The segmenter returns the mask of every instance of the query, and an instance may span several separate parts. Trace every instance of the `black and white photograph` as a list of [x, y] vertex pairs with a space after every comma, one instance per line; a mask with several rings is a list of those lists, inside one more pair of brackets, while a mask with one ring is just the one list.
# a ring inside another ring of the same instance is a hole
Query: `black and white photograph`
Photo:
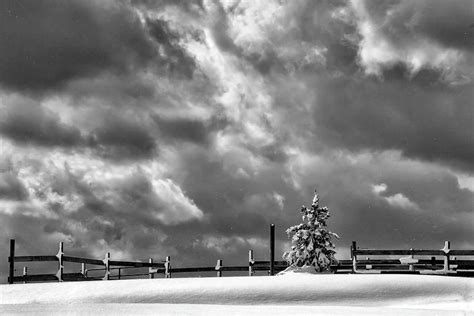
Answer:
[[474, 0], [0, 0], [0, 315], [474, 315]]

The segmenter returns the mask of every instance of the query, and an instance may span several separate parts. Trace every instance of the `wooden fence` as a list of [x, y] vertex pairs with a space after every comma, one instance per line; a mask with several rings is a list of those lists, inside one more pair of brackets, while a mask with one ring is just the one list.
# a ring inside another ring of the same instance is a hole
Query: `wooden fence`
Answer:
[[[128, 277], [147, 276], [154, 279], [157, 274], [161, 274], [166, 278], [171, 278], [172, 274], [179, 273], [215, 272], [218, 277], [222, 276], [223, 272], [232, 272], [247, 271], [249, 276], [253, 276], [256, 271], [267, 271], [270, 275], [273, 268], [276, 272], [283, 270], [287, 267], [286, 262], [282, 261], [276, 261], [273, 265], [268, 261], [255, 261], [253, 257], [253, 250], [249, 250], [249, 258], [248, 265], [242, 266], [224, 266], [222, 259], [217, 260], [216, 266], [172, 268], [170, 255], [163, 261], [154, 262], [152, 258], [149, 258], [148, 262], [136, 262], [111, 260], [110, 253], [106, 253], [104, 259], [96, 259], [68, 256], [64, 254], [63, 242], [59, 242], [59, 249], [57, 255], [15, 256], [15, 240], [11, 239], [10, 243], [9, 270], [8, 283], [12, 284], [16, 282], [34, 282], [57, 281], [61, 282], [66, 281], [78, 281], [101, 280], [122, 279]], [[23, 275], [15, 275], [15, 264], [22, 262], [57, 262], [57, 272], [54, 274], [28, 274], [28, 267], [23, 267]], [[81, 271], [76, 273], [64, 273], [64, 262], [81, 263]], [[124, 270], [132, 269], [134, 268], [148, 268], [148, 273], [123, 273]], [[104, 272], [102, 277], [91, 276], [91, 272]], [[90, 268], [91, 264], [93, 266], [100, 266], [97, 268]], [[118, 272], [114, 275], [110, 274], [114, 271]]]
[[[64, 255], [63, 243], [59, 242], [59, 249], [57, 255], [27, 256], [15, 256], [15, 240], [10, 240], [9, 272], [8, 283], [20, 282], [71, 281], [103, 280], [118, 279], [128, 277], [147, 276], [153, 279], [158, 273], [169, 279], [173, 273], [215, 272], [218, 277], [222, 276], [223, 272], [230, 272], [247, 271], [250, 277], [259, 271], [267, 272], [269, 276], [288, 268], [287, 261], [274, 261], [274, 228], [273, 224], [270, 228], [270, 261], [255, 260], [253, 250], [249, 250], [248, 259], [248, 265], [242, 266], [224, 266], [221, 259], [217, 260], [216, 266], [175, 268], [171, 267], [171, 260], [168, 255], [163, 261], [154, 262], [150, 257], [148, 262], [136, 262], [111, 260], [109, 251], [103, 259], [93, 259], [69, 256]], [[445, 242], [444, 248], [440, 250], [394, 250], [360, 249], [354, 240], [351, 246], [351, 260], [341, 260], [336, 264], [331, 266], [331, 272], [336, 273], [405, 273], [474, 276], [474, 262], [472, 258], [458, 259], [458, 257], [474, 257], [474, 250], [456, 250], [450, 249], [450, 242]], [[23, 275], [15, 276], [15, 263], [26, 262], [57, 262], [57, 272], [53, 274], [28, 274], [27, 266], [23, 268]], [[64, 262], [82, 263], [81, 271], [77, 273], [64, 273]], [[122, 271], [135, 268], [149, 268], [147, 273], [123, 273]], [[96, 271], [103, 272], [103, 276], [95, 277], [89, 274]], [[99, 266], [99, 268], [88, 268], [88, 265]], [[116, 271], [115, 276], [110, 273]], [[362, 255], [366, 259], [361, 259]]]
[[[444, 247], [439, 250], [423, 250], [419, 249], [399, 250], [395, 249], [391, 250], [367, 249], [362, 249], [357, 247], [357, 243], [353, 241], [351, 247], [351, 262], [341, 261], [336, 268], [342, 270], [349, 270], [353, 273], [402, 273], [425, 274], [437, 274], [467, 276], [474, 276], [474, 259], [465, 257], [474, 257], [474, 250], [460, 250], [450, 249], [450, 241], [445, 241]], [[360, 259], [363, 255], [366, 259]], [[401, 258], [394, 258], [402, 256]], [[460, 257], [465, 259], [458, 259]]]
[[[148, 262], [141, 262], [121, 261], [111, 260], [109, 251], [106, 253], [104, 259], [94, 259], [70, 256], [65, 255], [62, 242], [59, 243], [59, 249], [57, 255], [21, 256], [15, 256], [15, 240], [11, 238], [10, 243], [9, 270], [8, 283], [20, 282], [63, 281], [101, 280], [107, 280], [111, 279], [111, 270], [119, 270], [118, 278], [122, 278], [121, 270], [129, 268], [149, 268], [148, 273], [144, 274], [122, 275], [129, 276], [148, 275], [152, 279], [156, 273], [162, 272], [165, 276], [169, 276], [169, 256], [165, 261], [155, 262], [150, 258]], [[23, 268], [23, 275], [19, 276], [15, 276], [15, 264], [21, 262], [57, 262], [57, 272], [54, 274], [28, 274], [27, 266]], [[64, 262], [81, 263], [81, 271], [77, 273], [64, 273]], [[104, 271], [104, 277], [89, 277], [87, 273], [99, 270]], [[101, 266], [104, 268], [94, 269], [87, 269], [87, 265]]]

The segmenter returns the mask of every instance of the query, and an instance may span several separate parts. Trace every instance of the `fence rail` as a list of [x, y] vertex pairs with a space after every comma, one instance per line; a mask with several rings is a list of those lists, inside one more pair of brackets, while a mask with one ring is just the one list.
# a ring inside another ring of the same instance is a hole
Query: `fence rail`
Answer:
[[[467, 256], [474, 257], [474, 250], [454, 250], [450, 248], [450, 241], [445, 241], [443, 249], [429, 250], [413, 249], [399, 250], [361, 249], [357, 247], [357, 243], [353, 241], [351, 247], [351, 273], [396, 273], [397, 271], [401, 273], [434, 274], [459, 275], [474, 276], [474, 259], [458, 259], [459, 256]], [[358, 256], [407, 256], [397, 259], [372, 259], [368, 257], [364, 260], [358, 259]], [[415, 258], [415, 256], [431, 256], [431, 259], [419, 258]], [[348, 267], [348, 262], [344, 262], [343, 266], [346, 270]]]
[[[73, 281], [105, 280], [118, 279], [129, 277], [146, 276], [153, 279], [158, 273], [169, 279], [175, 273], [215, 272], [217, 276], [221, 277], [223, 272], [238, 272], [247, 271], [249, 276], [253, 276], [258, 271], [266, 271], [270, 276], [289, 267], [286, 261], [264, 260], [255, 260], [253, 250], [249, 250], [248, 257], [248, 265], [240, 266], [224, 266], [222, 259], [217, 260], [216, 266], [200, 267], [171, 267], [171, 259], [168, 255], [163, 261], [155, 261], [151, 258], [146, 262], [114, 260], [110, 260], [110, 253], [106, 253], [103, 259], [94, 259], [64, 255], [63, 242], [59, 242], [59, 249], [57, 255], [15, 256], [15, 240], [11, 239], [10, 243], [9, 270], [8, 283], [22, 282]], [[474, 257], [474, 250], [458, 250], [450, 249], [450, 242], [446, 241], [443, 250], [401, 249], [388, 250], [380, 249], [362, 249], [357, 247], [357, 243], [353, 241], [351, 247], [351, 260], [339, 260], [338, 263], [330, 266], [332, 272], [337, 273], [408, 273], [474, 276], [474, 260], [470, 258], [457, 259], [457, 257]], [[27, 266], [23, 268], [23, 275], [15, 277], [15, 263], [21, 262], [57, 262], [57, 270], [56, 274], [28, 274]], [[81, 263], [81, 273], [64, 273], [64, 262]], [[134, 273], [122, 273], [125, 269], [148, 268], [148, 272]], [[103, 272], [103, 276], [90, 276], [90, 272]], [[270, 250], [270, 258], [274, 258], [274, 250]], [[274, 226], [271, 230], [271, 238], [274, 238]], [[91, 268], [86, 265], [99, 266], [98, 268]], [[392, 258], [396, 256], [405, 256], [400, 258]], [[370, 258], [374, 255], [378, 258]], [[111, 272], [118, 272], [112, 275]], [[361, 259], [362, 255], [366, 259]], [[428, 256], [432, 258], [422, 258]]]

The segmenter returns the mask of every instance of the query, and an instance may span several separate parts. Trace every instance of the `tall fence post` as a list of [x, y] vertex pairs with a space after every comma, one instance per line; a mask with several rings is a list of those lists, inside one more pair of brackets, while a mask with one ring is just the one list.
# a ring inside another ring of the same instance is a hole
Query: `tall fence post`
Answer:
[[272, 224], [270, 226], [270, 275], [274, 276], [274, 262], [275, 244], [275, 226], [276, 225]]
[[444, 265], [443, 269], [445, 272], [449, 271], [450, 258], [449, 254], [450, 250], [450, 241], [445, 241], [443, 250], [444, 254]]
[[107, 252], [103, 261], [103, 262], [105, 266], [105, 273], [103, 279], [104, 280], [110, 280], [110, 263], [109, 265], [110, 259], [110, 252]]
[[352, 273], [356, 273], [357, 269], [357, 257], [356, 252], [357, 246], [356, 241], [352, 241], [351, 250], [352, 269]]
[[171, 270], [170, 260], [170, 256], [167, 256], [165, 260], [165, 278], [171, 278], [171, 274], [170, 270]]
[[27, 282], [26, 278], [27, 276], [27, 268], [25, 265], [23, 268], [23, 283], [26, 284]]
[[222, 275], [222, 273], [221, 269], [223, 265], [223, 261], [222, 259], [218, 259], [217, 262], [215, 269], [217, 270], [217, 277], [221, 277]]
[[251, 248], [249, 251], [249, 272], [248, 270], [249, 276], [253, 276], [254, 274], [253, 268], [254, 260], [253, 255], [253, 251]]
[[150, 259], [148, 260], [150, 264], [148, 271], [149, 269], [149, 278], [152, 279], [154, 278], [154, 273], [152, 265], [153, 264], [153, 260], [152, 258], [148, 258]]
[[9, 271], [8, 282], [9, 284], [13, 284], [14, 280], [14, 270], [15, 252], [15, 239], [10, 239], [10, 255], [8, 259], [9, 263]]
[[58, 260], [58, 270], [56, 274], [56, 276], [59, 282], [63, 282], [64, 265], [63, 260], [64, 251], [63, 246], [63, 242], [59, 242], [59, 248], [58, 252], [56, 256]]

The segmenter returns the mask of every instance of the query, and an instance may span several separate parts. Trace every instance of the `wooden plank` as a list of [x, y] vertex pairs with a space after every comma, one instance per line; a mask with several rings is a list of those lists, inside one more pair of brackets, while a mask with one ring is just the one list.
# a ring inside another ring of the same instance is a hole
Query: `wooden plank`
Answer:
[[338, 264], [341, 265], [346, 265], [344, 264], [352, 265], [352, 260], [346, 260], [342, 259], [344, 260], [338, 260]]
[[420, 271], [403, 270], [394, 270], [390, 271], [380, 271], [380, 274], [420, 274]]
[[[120, 278], [128, 277], [141, 276], [149, 276], [149, 273], [138, 273], [134, 274], [125, 274], [127, 275], [122, 274], [121, 273]], [[110, 278], [117, 278], [120, 276], [116, 275], [111, 275]]]
[[269, 271], [269, 267], [267, 266], [257, 266], [255, 267], [254, 265], [253, 270], [256, 271]]
[[[172, 268], [169, 270], [171, 273], [175, 273], [192, 272], [211, 272], [209, 271], [216, 272], [215, 267], [192, 267], [188, 268]], [[248, 269], [248, 267], [245, 268]]]
[[[386, 264], [381, 264], [379, 265], [371, 265], [372, 267], [372, 269], [379, 270], [398, 270], [396, 269], [402, 270], [409, 269], [409, 265], [395, 264], [396, 265]], [[365, 269], [366, 265], [361, 265], [360, 268], [358, 264], [358, 269]]]
[[30, 282], [49, 281], [56, 281], [58, 280], [55, 274], [36, 274], [36, 275], [16, 276], [13, 278], [14, 282], [22, 282], [26, 281]]
[[122, 261], [110, 260], [109, 263], [112, 266], [116, 266], [133, 267], [137, 268], [146, 267], [164, 267], [164, 263], [158, 262], [136, 262]]
[[255, 266], [256, 265], [269, 265], [270, 262], [269, 261], [259, 260], [260, 261], [255, 260], [252, 264]]
[[82, 281], [86, 280], [86, 277], [81, 273], [63, 273], [62, 277], [64, 281]]
[[377, 255], [381, 255], [379, 256], [386, 255], [400, 256], [417, 255], [421, 255], [440, 256], [445, 254], [442, 250], [405, 250], [395, 249], [391, 250], [373, 249], [357, 249], [353, 251], [355, 256], [356, 255], [360, 256], [364, 255], [368, 256]]
[[456, 274], [457, 275], [459, 276], [474, 277], [474, 271], [457, 271]]
[[55, 256], [41, 255], [43, 256], [15, 256], [14, 259], [15, 262], [24, 262], [43, 261], [58, 261], [58, 258]]
[[[400, 264], [400, 260], [398, 259], [376, 259], [372, 260], [357, 260], [357, 264], [365, 265], [372, 264]], [[352, 264], [350, 263], [345, 263], [348, 264]]]
[[422, 250], [414, 249], [411, 254], [419, 256], [440, 256], [444, 255], [444, 251], [442, 250]]
[[466, 269], [467, 270], [474, 269], [474, 263], [469, 263], [471, 264], [457, 264], [457, 268], [458, 270], [462, 270]]
[[428, 259], [419, 259], [418, 262], [420, 264], [432, 264], [436, 265], [439, 264], [443, 264], [444, 261], [442, 260], [437, 260], [439, 259], [434, 260]]
[[449, 253], [450, 256], [474, 256], [474, 250], [450, 250]]
[[86, 258], [77, 257], [69, 256], [65, 256], [64, 254], [63, 259], [63, 261], [68, 262], [72, 262], [89, 264], [105, 266], [103, 260], [92, 259]]
[[456, 260], [451, 260], [452, 265], [453, 264], [464, 265], [474, 265], [474, 260], [470, 260], [454, 259]]
[[222, 271], [248, 271], [248, 266], [224, 266], [219, 269]]

